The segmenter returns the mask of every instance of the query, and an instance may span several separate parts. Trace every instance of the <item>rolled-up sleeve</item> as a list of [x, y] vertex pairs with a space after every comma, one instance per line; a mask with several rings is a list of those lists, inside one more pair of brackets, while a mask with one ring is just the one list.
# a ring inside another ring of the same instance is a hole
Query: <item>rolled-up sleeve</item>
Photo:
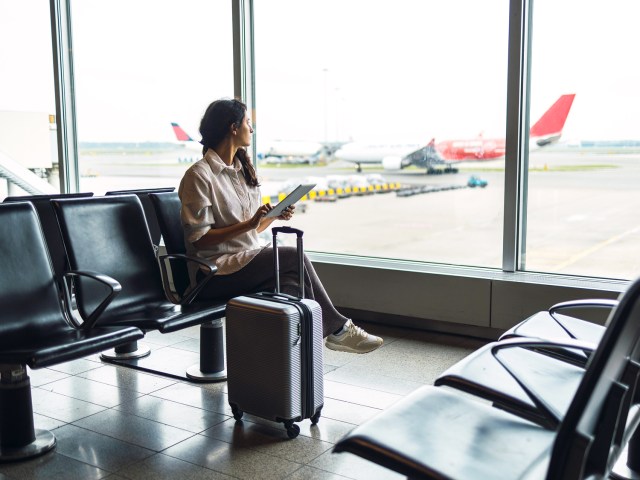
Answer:
[[197, 241], [211, 229], [215, 223], [212, 207], [211, 199], [212, 193], [212, 187], [209, 180], [200, 176], [195, 170], [189, 170], [185, 175], [182, 182], [181, 209], [181, 220], [185, 230], [185, 239], [189, 242], [193, 243]]

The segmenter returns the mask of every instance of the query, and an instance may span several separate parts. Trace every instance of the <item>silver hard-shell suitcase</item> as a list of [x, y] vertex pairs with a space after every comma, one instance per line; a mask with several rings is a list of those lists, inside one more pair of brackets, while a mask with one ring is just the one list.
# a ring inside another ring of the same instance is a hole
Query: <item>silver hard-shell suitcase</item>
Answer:
[[[318, 423], [324, 400], [323, 387], [323, 357], [322, 314], [320, 305], [313, 300], [303, 298], [304, 293], [302, 231], [289, 227], [277, 227], [272, 229], [273, 239], [276, 291], [236, 297], [229, 301], [226, 308], [227, 377], [229, 402], [235, 419], [239, 421], [244, 412], [278, 422], [283, 422], [290, 438], [295, 438], [301, 429], [294, 423], [310, 417], [312, 424]], [[300, 274], [299, 278], [300, 298], [280, 293], [279, 268], [276, 236], [280, 233], [296, 233]]]

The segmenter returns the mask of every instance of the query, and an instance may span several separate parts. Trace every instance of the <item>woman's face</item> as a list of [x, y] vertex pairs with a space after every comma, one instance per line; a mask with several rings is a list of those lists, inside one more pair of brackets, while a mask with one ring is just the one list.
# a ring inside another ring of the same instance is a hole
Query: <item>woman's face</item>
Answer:
[[253, 133], [253, 129], [251, 119], [246, 111], [245, 115], [240, 125], [236, 131], [236, 135], [237, 143], [241, 146], [247, 147], [251, 145], [251, 138]]

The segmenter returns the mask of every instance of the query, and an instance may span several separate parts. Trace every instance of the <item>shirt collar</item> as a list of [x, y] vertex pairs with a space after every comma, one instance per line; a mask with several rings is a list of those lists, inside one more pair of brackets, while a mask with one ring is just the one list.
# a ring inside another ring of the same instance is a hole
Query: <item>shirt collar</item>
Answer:
[[205, 161], [208, 163], [212, 171], [215, 175], [219, 175], [223, 170], [228, 169], [232, 169], [238, 173], [241, 169], [241, 164], [237, 156], [234, 157], [233, 165], [227, 166], [224, 162], [214, 150], [210, 148], [207, 151], [204, 156]]

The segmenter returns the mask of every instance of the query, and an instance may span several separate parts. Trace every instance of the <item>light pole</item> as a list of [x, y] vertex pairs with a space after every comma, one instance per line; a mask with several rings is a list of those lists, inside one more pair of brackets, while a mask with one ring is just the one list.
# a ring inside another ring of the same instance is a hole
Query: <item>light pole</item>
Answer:
[[324, 91], [324, 142], [326, 146], [328, 139], [328, 68], [323, 68], [322, 73], [323, 71]]

